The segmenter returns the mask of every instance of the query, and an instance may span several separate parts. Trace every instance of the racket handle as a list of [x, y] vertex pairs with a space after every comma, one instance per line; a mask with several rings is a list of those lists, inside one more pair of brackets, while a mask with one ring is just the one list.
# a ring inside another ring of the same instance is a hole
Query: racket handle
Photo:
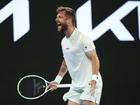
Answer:
[[59, 88], [68, 88], [72, 85], [70, 84], [60, 84], [56, 86]]

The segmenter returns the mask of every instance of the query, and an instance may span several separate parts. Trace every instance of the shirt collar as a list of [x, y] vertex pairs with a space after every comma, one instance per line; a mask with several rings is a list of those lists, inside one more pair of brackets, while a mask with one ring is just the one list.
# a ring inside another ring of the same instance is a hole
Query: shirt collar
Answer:
[[75, 28], [73, 32], [70, 36], [70, 37], [66, 39], [70, 40], [73, 40], [76, 36], [76, 34], [77, 28]]

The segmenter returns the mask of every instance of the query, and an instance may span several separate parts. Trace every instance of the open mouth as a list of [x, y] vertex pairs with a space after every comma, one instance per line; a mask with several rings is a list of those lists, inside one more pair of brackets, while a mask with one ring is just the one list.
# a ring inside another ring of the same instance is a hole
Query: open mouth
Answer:
[[58, 28], [60, 25], [61, 27], [61, 23], [57, 23]]

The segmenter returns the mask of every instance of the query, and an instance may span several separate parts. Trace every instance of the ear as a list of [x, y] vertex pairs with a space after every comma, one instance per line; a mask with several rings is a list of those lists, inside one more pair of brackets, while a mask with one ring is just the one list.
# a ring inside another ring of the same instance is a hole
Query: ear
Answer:
[[71, 18], [67, 18], [67, 24], [72, 24], [72, 22]]

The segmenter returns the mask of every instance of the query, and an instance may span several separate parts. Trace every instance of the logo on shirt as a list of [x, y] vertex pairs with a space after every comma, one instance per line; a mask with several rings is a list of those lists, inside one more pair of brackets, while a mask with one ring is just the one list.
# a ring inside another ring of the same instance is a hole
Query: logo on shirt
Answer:
[[71, 48], [66, 48], [66, 50], [69, 50]]
[[87, 49], [87, 46], [85, 46], [85, 49]]

